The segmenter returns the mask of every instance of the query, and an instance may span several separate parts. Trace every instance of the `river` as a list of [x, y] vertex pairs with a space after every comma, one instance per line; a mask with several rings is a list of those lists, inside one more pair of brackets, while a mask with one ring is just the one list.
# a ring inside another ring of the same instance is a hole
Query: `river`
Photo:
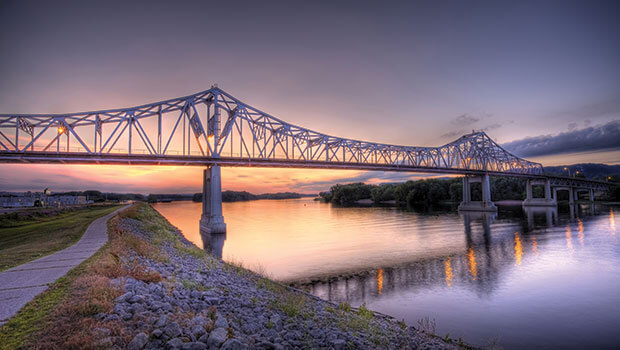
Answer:
[[322, 298], [336, 302], [346, 301], [355, 307], [365, 303], [368, 308], [391, 315], [417, 327], [420, 320], [427, 319], [426, 327], [436, 327], [436, 333], [481, 346], [494, 344], [506, 349], [537, 348], [614, 348], [620, 343], [620, 245], [615, 218], [620, 216], [620, 208], [584, 205], [575, 208], [543, 209], [526, 212], [519, 207], [500, 207], [499, 214], [459, 214], [454, 210], [425, 213], [390, 207], [339, 207], [307, 199], [224, 203], [223, 208], [228, 234], [202, 238], [199, 232], [201, 204], [190, 202], [161, 203], [153, 205], [191, 241], [228, 261], [236, 261], [253, 270], [304, 289]]

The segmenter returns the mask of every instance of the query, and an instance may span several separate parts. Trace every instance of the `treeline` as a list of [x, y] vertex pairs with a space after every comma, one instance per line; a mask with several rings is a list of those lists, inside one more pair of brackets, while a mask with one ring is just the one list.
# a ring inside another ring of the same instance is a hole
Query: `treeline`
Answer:
[[[253, 194], [246, 191], [222, 191], [222, 202], [230, 202], [247, 201], [265, 199], [293, 199], [305, 197], [314, 196], [314, 195], [301, 194], [292, 192], [264, 193], [266, 194]], [[193, 196], [193, 201], [198, 202], [202, 202], [202, 193], [195, 193]]]
[[[328, 192], [322, 192], [318, 195], [325, 201], [342, 205], [351, 205], [362, 199], [370, 199], [375, 203], [394, 202], [401, 204], [417, 205], [422, 204], [436, 204], [442, 202], [460, 202], [462, 198], [462, 178], [450, 178], [448, 179], [427, 179], [396, 184], [389, 184], [371, 185], [362, 183], [340, 184], [332, 186]], [[490, 181], [492, 200], [525, 200], [526, 181], [524, 179], [505, 177], [492, 177]], [[472, 183], [471, 188], [472, 200], [481, 200], [481, 183]], [[539, 197], [543, 195], [542, 188], [537, 186], [533, 188], [535, 196]]]
[[188, 201], [192, 200], [194, 195], [192, 194], [149, 194], [147, 197], [147, 201], [150, 203], [160, 202], [165, 201]]
[[141, 194], [129, 193], [120, 193], [106, 192], [106, 193], [95, 190], [89, 190], [85, 191], [78, 191], [58, 192], [54, 192], [53, 195], [85, 196], [89, 200], [93, 200], [94, 202], [117, 201], [135, 200], [140, 201], [145, 201], [147, 197]]

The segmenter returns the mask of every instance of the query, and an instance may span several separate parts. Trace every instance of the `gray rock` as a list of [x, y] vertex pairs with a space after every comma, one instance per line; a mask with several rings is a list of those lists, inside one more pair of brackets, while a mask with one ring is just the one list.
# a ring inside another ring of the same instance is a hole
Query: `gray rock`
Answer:
[[177, 322], [173, 322], [166, 325], [163, 332], [171, 338], [174, 338], [179, 336], [183, 333], [182, 332], [181, 328]]
[[161, 329], [156, 329], [151, 332], [151, 335], [156, 338], [160, 338], [162, 336], [163, 332]]
[[148, 341], [148, 336], [144, 333], [141, 332], [136, 335], [128, 345], [127, 348], [129, 350], [139, 350], [143, 348], [146, 344]]
[[131, 292], [127, 292], [122, 295], [116, 298], [115, 301], [117, 303], [121, 303], [125, 302], [125, 301], [133, 296], [133, 293]]
[[260, 327], [256, 323], [252, 322], [247, 322], [242, 325], [241, 328], [244, 333], [250, 335], [257, 333], [260, 331]]
[[208, 340], [209, 336], [209, 335], [210, 334], [206, 333], [204, 334], [200, 337], [199, 337], [198, 341], [201, 342], [205, 343], [206, 344]]
[[207, 297], [203, 300], [209, 305], [220, 305], [221, 301], [220, 298], [214, 297]]
[[166, 343], [168, 349], [178, 349], [182, 347], [183, 346], [183, 342], [181, 339], [177, 338], [174, 338], [172, 339]]
[[336, 350], [341, 350], [346, 348], [346, 341], [342, 339], [336, 339], [329, 342], [330, 346], [331, 347]]
[[210, 348], [218, 347], [227, 340], [227, 330], [224, 328], [215, 328], [211, 333], [207, 341], [207, 346]]
[[168, 316], [165, 314], [164, 314], [160, 316], [158, 320], [155, 324], [154, 326], [157, 328], [161, 328], [165, 326], [168, 322]]
[[218, 312], [217, 315], [217, 317], [214, 326], [216, 328], [228, 328], [228, 323], [226, 319], [222, 314]]
[[277, 314], [273, 314], [270, 318], [270, 322], [273, 324], [275, 329], [280, 330], [282, 327], [282, 321], [281, 317]]
[[133, 303], [135, 304], [132, 304], [130, 308], [129, 308], [131, 312], [135, 315], [135, 314], [139, 314], [145, 311], [145, 308], [143, 304], [137, 303]]
[[119, 315], [115, 314], [111, 314], [106, 317], [106, 321], [116, 321], [120, 320], [120, 319]]
[[197, 339], [201, 337], [202, 335], [206, 333], [205, 328], [201, 325], [197, 325], [192, 328], [191, 334], [195, 336]]
[[207, 345], [205, 343], [201, 342], [192, 342], [188, 343], [184, 343], [182, 348], [184, 349], [191, 350], [202, 350], [207, 349]]
[[221, 349], [224, 350], [243, 350], [248, 349], [248, 345], [243, 344], [238, 340], [234, 338], [230, 338], [232, 339], [228, 339], [222, 346]]
[[138, 294], [133, 296], [128, 300], [128, 301], [133, 304], [134, 303], [144, 303], [145, 301], [145, 297], [142, 295]]

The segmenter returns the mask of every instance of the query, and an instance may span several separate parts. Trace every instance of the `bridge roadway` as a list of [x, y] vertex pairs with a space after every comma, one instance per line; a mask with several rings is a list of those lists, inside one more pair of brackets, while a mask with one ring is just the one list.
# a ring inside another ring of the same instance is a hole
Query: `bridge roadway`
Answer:
[[[504, 176], [528, 178], [526, 206], [554, 206], [557, 190], [568, 190], [572, 204], [580, 191], [589, 190], [589, 199], [593, 200], [594, 192], [608, 189], [612, 184], [604, 182], [545, 175], [541, 164], [522, 159], [505, 150], [483, 132], [473, 132], [445, 145], [437, 147], [418, 147], [384, 144], [336, 137], [288, 123], [248, 105], [213, 85], [210, 89], [188, 96], [128, 108], [61, 114], [0, 114], [0, 162], [9, 163], [114, 164], [204, 166], [202, 228], [207, 232], [225, 232], [226, 228], [221, 211], [221, 166], [340, 169], [411, 172], [465, 175], [463, 182], [463, 202], [459, 208], [464, 211], [497, 211], [491, 200], [489, 176]], [[472, 201], [470, 186], [474, 182], [482, 182], [482, 201]], [[533, 185], [544, 185], [545, 198], [533, 198]]]

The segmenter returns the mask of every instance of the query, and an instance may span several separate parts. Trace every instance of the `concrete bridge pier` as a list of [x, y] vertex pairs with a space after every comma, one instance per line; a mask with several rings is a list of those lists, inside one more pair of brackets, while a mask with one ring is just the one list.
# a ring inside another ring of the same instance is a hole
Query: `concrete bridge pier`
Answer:
[[574, 191], [572, 187], [553, 187], [553, 198], [556, 202], [557, 204], [557, 193], [560, 191], [567, 191], [569, 195], [569, 203], [570, 205], [574, 205], [575, 202], [574, 197]]
[[226, 225], [222, 213], [221, 184], [221, 173], [220, 166], [216, 164], [204, 169], [203, 184], [203, 199], [202, 197], [203, 211], [200, 223], [200, 232], [210, 234], [225, 233], [226, 231]]
[[[544, 180], [534, 179], [528, 179], [526, 187], [526, 198], [522, 205], [525, 206], [533, 206], [552, 207], [557, 205], [556, 197], [552, 199], [551, 192], [551, 184], [549, 179]], [[533, 191], [532, 187], [535, 185], [544, 185], [544, 198], [533, 198]]]
[[[490, 183], [488, 174], [481, 176], [463, 176], [463, 199], [458, 208], [459, 211], [474, 211], [493, 212], [497, 212], [497, 208], [491, 200]], [[471, 201], [471, 189], [470, 184], [476, 182], [481, 182], [482, 188], [482, 201]]]

